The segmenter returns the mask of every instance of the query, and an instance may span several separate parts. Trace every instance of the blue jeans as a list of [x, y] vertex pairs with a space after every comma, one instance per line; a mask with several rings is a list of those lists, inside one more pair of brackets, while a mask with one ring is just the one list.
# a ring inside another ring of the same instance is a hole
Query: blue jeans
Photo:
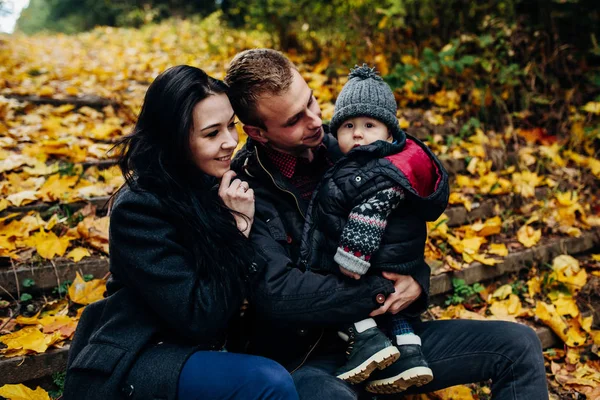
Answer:
[[211, 351], [202, 351], [194, 353], [187, 361], [179, 375], [178, 400], [194, 400], [198, 399], [213, 400], [227, 399], [262, 400], [297, 400], [298, 396], [291, 377], [283, 367], [274, 361], [261, 357], [234, 353]]
[[[423, 354], [434, 374], [434, 380], [425, 386], [409, 388], [406, 394], [425, 393], [460, 384], [492, 381], [492, 393], [494, 400], [548, 400], [548, 394], [544, 363], [540, 341], [533, 330], [526, 326], [510, 322], [490, 321], [449, 320], [412, 323], [415, 333], [421, 337]], [[360, 385], [352, 386], [336, 378], [333, 374], [345, 361], [344, 354], [328, 354], [317, 346], [317, 354], [292, 374], [300, 400], [326, 399], [355, 400], [359, 398], [369, 398]], [[398, 395], [382, 396], [378, 394], [378, 398], [402, 398]]]

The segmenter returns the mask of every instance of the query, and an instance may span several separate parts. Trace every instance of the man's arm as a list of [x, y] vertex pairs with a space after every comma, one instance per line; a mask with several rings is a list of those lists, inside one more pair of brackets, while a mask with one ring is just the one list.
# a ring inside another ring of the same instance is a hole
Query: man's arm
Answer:
[[267, 318], [305, 325], [310, 324], [323, 325], [347, 323], [366, 318], [373, 310], [382, 305], [376, 299], [388, 298], [394, 291], [393, 281], [377, 276], [367, 276], [359, 281], [354, 281], [334, 275], [323, 275], [308, 271], [303, 271], [294, 265], [283, 246], [273, 239], [265, 222], [256, 218], [250, 237], [266, 264], [257, 283], [253, 301], [257, 311]]

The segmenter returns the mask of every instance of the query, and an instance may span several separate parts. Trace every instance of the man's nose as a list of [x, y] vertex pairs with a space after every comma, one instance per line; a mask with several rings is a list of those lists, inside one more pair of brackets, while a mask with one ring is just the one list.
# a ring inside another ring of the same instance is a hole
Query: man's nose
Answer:
[[320, 113], [321, 112], [317, 113], [310, 110], [309, 110], [307, 111], [307, 115], [309, 118], [309, 128], [313, 129], [318, 128], [322, 125], [322, 121]]

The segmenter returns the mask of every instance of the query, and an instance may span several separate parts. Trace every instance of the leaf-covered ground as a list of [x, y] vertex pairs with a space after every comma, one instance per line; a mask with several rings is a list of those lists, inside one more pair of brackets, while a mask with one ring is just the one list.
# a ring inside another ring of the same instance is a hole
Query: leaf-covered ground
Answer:
[[[67, 259], [76, 262], [108, 256], [108, 219], [98, 203], [114, 193], [123, 182], [110, 149], [117, 139], [131, 130], [148, 84], [160, 72], [173, 64], [189, 64], [201, 67], [213, 76], [222, 77], [230, 59], [242, 49], [272, 45], [262, 33], [230, 30], [211, 17], [200, 23], [173, 21], [137, 29], [100, 28], [78, 35], [0, 36], [0, 272], [25, 266], [56, 265]], [[464, 110], [487, 107], [486, 94], [440, 89], [431, 94], [415, 93], [409, 83], [395, 90], [403, 129], [423, 140], [439, 155], [452, 175], [452, 192], [448, 212], [430, 225], [426, 256], [435, 276], [481, 264], [493, 268], [509, 257], [565, 239], [600, 234], [600, 163], [597, 152], [600, 103], [589, 103], [580, 109], [571, 108], [563, 120], [571, 134], [562, 137], [518, 122], [502, 127], [488, 128]], [[494, 282], [468, 284], [454, 279], [454, 291], [435, 300], [426, 318], [502, 319], [551, 328], [565, 345], [545, 351], [550, 392], [553, 398], [600, 398], [600, 335], [592, 316], [600, 296], [600, 248], [589, 254], [568, 256], [569, 248], [546, 263], [538, 263], [520, 274], [501, 276]], [[104, 278], [76, 275], [45, 296], [37, 295], [35, 280], [18, 282], [16, 294], [0, 286], [0, 359], [41, 353], [69, 342], [84, 306], [103, 296]], [[313, 89], [327, 120], [331, 117], [336, 96], [345, 82], [345, 70], [332, 75], [327, 58], [308, 64], [309, 55], [289, 54]], [[488, 386], [460, 386], [417, 398], [450, 399], [488, 398]], [[10, 399], [47, 399], [49, 395], [42, 389], [32, 392], [21, 386], [4, 385], [0, 395]], [[480, 218], [469, 218], [483, 208], [490, 209]], [[384, 52], [379, 57], [380, 68], [386, 69]], [[419, 61], [407, 56], [403, 60], [408, 66]], [[456, 219], [461, 212], [466, 218]]]

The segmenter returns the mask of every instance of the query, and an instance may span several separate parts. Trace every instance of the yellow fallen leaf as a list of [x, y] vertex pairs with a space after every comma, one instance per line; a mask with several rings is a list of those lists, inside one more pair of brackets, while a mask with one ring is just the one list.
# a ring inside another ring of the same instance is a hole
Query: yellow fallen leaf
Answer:
[[38, 353], [42, 353], [46, 351], [48, 347], [48, 343], [46, 340], [46, 336], [36, 327], [26, 327], [20, 330], [4, 336], [0, 336], [0, 342], [4, 343], [7, 347], [1, 350], [7, 356], [12, 355], [8, 352], [12, 350], [24, 350]]
[[47, 259], [52, 259], [55, 255], [62, 256], [64, 255], [70, 243], [69, 238], [63, 237], [58, 238], [54, 232], [41, 230], [41, 231], [34, 234], [28, 241], [29, 244], [35, 247], [40, 256]]
[[465, 309], [464, 305], [460, 304], [455, 306], [453, 305], [449, 306], [448, 308], [444, 310], [440, 316], [440, 319], [460, 319], [481, 320], [486, 320], [485, 317], [475, 312], [471, 311]]
[[578, 273], [581, 269], [579, 261], [573, 257], [565, 254], [566, 255], [560, 255], [554, 258], [552, 264], [552, 269], [557, 272], [562, 272], [566, 276], [572, 276]]
[[440, 400], [473, 400], [474, 398], [471, 390], [469, 387], [462, 385], [458, 386], [455, 386], [434, 392], [438, 396]]
[[577, 292], [587, 283], [587, 273], [585, 269], [581, 268], [578, 260], [569, 255], [560, 255], [553, 260], [552, 267], [555, 273], [554, 279], [558, 281], [566, 284], [573, 293]]
[[95, 279], [85, 282], [78, 271], [75, 279], [68, 290], [69, 298], [74, 302], [78, 304], [87, 305], [104, 298], [104, 293], [106, 290], [106, 280], [102, 279]]
[[502, 262], [502, 261], [496, 259], [485, 257], [485, 255], [483, 254], [472, 254], [471, 257], [476, 261], [484, 265], [493, 266]]
[[520, 316], [523, 310], [520, 300], [518, 296], [514, 294], [510, 294], [507, 299], [503, 300], [497, 300], [493, 301], [489, 308], [493, 315], [499, 317], [499, 318], [514, 317]]
[[502, 228], [502, 222], [501, 217], [497, 216], [486, 220], [484, 223], [478, 222], [471, 225], [471, 229], [476, 232], [478, 236], [486, 237], [489, 236], [500, 233]]
[[35, 390], [33, 390], [27, 387], [22, 384], [8, 384], [0, 387], [0, 395], [8, 400], [50, 400], [50, 396], [45, 390], [38, 386]]
[[532, 298], [537, 294], [541, 292], [541, 287], [542, 281], [540, 277], [538, 276], [534, 276], [534, 277], [530, 279], [527, 283], [529, 296]]
[[552, 301], [553, 305], [555, 306], [557, 311], [559, 315], [566, 316], [568, 315], [574, 318], [579, 315], [579, 310], [575, 301], [572, 297], [568, 297], [561, 294], [556, 300]]
[[26, 190], [20, 192], [9, 195], [6, 198], [6, 200], [16, 207], [20, 207], [21, 205], [25, 205], [37, 200], [37, 191], [33, 190]]
[[9, 205], [9, 201], [3, 198], [1, 199], [0, 200], [0, 211], [2, 211], [6, 209], [10, 204]]
[[559, 315], [554, 305], [540, 301], [536, 302], [535, 315], [537, 317], [545, 324], [549, 327], [564, 341], [567, 346], [576, 347], [583, 345], [586, 341], [585, 335], [577, 327], [571, 326]]
[[488, 253], [498, 255], [503, 257], [507, 256], [509, 252], [505, 244], [501, 243], [499, 244], [490, 244], [488, 251]]
[[506, 299], [509, 295], [513, 293], [513, 290], [511, 285], [508, 284], [500, 286], [498, 289], [496, 289], [492, 295], [492, 298], [496, 298], [497, 299], [502, 300]]
[[59, 201], [67, 199], [72, 191], [72, 187], [76, 184], [79, 179], [79, 176], [62, 176], [58, 174], [54, 174], [48, 178], [48, 179], [40, 189], [39, 194], [43, 200], [48, 202]]
[[467, 197], [463, 194], [459, 192], [452, 192], [449, 197], [449, 203], [452, 204], [463, 204], [466, 210], [470, 212], [472, 208], [472, 204], [468, 197]]
[[588, 103], [584, 105], [582, 109], [587, 112], [589, 113], [596, 114], [596, 115], [600, 114], [600, 102], [588, 102]]
[[410, 122], [403, 117], [401, 117], [400, 119], [399, 117], [399, 122], [401, 130], [402, 129], [406, 129], [410, 127]]
[[437, 114], [430, 112], [432, 113], [427, 114], [427, 119], [429, 123], [435, 126], [442, 125], [444, 124], [444, 119], [442, 115]]
[[600, 254], [592, 254], [591, 256], [592, 260], [596, 261], [600, 261]]
[[74, 262], [79, 262], [82, 258], [91, 256], [91, 255], [88, 249], [81, 247], [77, 247], [69, 252], [66, 256], [67, 258], [71, 258]]
[[528, 225], [524, 225], [518, 230], [517, 234], [517, 238], [519, 242], [528, 248], [532, 247], [538, 243], [541, 238], [542, 233], [540, 229], [536, 230], [532, 227]]

